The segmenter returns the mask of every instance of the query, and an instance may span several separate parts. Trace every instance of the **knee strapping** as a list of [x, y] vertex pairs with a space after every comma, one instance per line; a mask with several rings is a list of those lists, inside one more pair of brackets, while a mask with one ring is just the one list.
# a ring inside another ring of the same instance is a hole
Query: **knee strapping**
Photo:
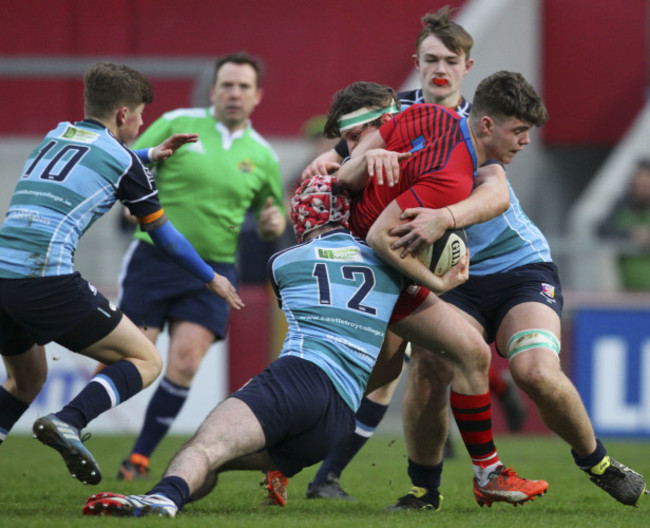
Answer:
[[506, 347], [506, 355], [509, 360], [519, 353], [534, 348], [547, 348], [553, 351], [559, 356], [560, 350], [560, 343], [557, 337], [550, 331], [543, 329], [528, 329], [515, 333], [509, 340]]

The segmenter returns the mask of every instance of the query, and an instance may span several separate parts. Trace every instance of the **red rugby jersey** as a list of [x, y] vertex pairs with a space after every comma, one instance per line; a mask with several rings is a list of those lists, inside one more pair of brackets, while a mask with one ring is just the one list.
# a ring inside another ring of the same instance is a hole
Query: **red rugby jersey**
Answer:
[[371, 225], [390, 202], [396, 200], [402, 210], [412, 207], [440, 208], [460, 201], [468, 197], [473, 187], [476, 170], [476, 155], [465, 119], [454, 111], [441, 106], [430, 104], [416, 104], [396, 115], [379, 129], [388, 150], [400, 152], [412, 152], [412, 156], [400, 163], [400, 178], [397, 186], [377, 185], [375, 178], [353, 199], [350, 222], [352, 233], [364, 239]]

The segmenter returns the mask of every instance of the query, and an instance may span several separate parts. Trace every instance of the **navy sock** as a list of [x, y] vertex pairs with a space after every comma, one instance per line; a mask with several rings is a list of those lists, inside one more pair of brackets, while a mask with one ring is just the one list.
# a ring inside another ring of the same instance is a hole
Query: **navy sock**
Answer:
[[143, 385], [141, 376], [134, 364], [126, 360], [121, 360], [111, 365], [107, 366], [94, 376], [79, 394], [59, 412], [55, 413], [59, 419], [79, 429], [83, 429], [90, 421], [107, 410], [125, 401], [140, 391]]
[[190, 494], [188, 485], [186, 481], [180, 477], [176, 476], [168, 476], [170, 477], [165, 477], [151, 490], [146, 495], [160, 494], [164, 495], [174, 502], [180, 511], [187, 502]]
[[11, 429], [24, 413], [28, 409], [29, 405], [15, 397], [1, 386], [0, 387], [0, 445], [5, 439]]
[[585, 471], [589, 471], [592, 467], [599, 463], [607, 454], [606, 449], [600, 440], [596, 438], [597, 445], [596, 449], [592, 454], [585, 456], [581, 456], [571, 449], [571, 453], [577, 466], [581, 469]]
[[439, 496], [439, 491], [438, 491], [441, 481], [441, 477], [443, 462], [432, 466], [427, 466], [418, 464], [409, 459], [408, 462], [408, 474], [413, 485], [419, 487], [427, 489], [432, 495]]
[[332, 474], [338, 478], [344, 469], [350, 462], [372, 435], [383, 418], [389, 406], [376, 403], [367, 398], [363, 398], [355, 416], [356, 424], [356, 428], [354, 433], [331, 452], [323, 462], [312, 482], [312, 485], [327, 481], [328, 474]]
[[168, 431], [173, 421], [179, 413], [189, 394], [189, 389], [173, 383], [164, 377], [150, 401], [146, 411], [145, 418], [141, 431], [131, 453], [136, 453], [149, 457]]

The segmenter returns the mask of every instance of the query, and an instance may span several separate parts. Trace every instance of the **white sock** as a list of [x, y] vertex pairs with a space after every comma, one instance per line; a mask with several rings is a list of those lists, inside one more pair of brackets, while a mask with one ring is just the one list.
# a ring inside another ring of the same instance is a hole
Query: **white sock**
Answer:
[[497, 461], [492, 464], [488, 466], [484, 467], [477, 465], [473, 465], [473, 467], [475, 478], [481, 488], [489, 483], [489, 475], [494, 472], [503, 465], [497, 458]]

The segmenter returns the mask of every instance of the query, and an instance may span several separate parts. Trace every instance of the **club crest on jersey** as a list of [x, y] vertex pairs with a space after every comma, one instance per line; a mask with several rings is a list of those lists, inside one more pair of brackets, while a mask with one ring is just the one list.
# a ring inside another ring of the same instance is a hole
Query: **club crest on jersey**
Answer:
[[254, 170], [255, 166], [255, 164], [249, 160], [242, 160], [239, 164], [239, 170], [243, 173], [250, 173]]
[[554, 302], [555, 302], [555, 287], [551, 285], [546, 283], [542, 283], [541, 286], [542, 287], [541, 294], [546, 297], [547, 297], [549, 301]]
[[360, 249], [356, 247], [338, 248], [331, 248], [315, 247], [316, 258], [322, 260], [356, 262], [362, 262], [363, 260]]

